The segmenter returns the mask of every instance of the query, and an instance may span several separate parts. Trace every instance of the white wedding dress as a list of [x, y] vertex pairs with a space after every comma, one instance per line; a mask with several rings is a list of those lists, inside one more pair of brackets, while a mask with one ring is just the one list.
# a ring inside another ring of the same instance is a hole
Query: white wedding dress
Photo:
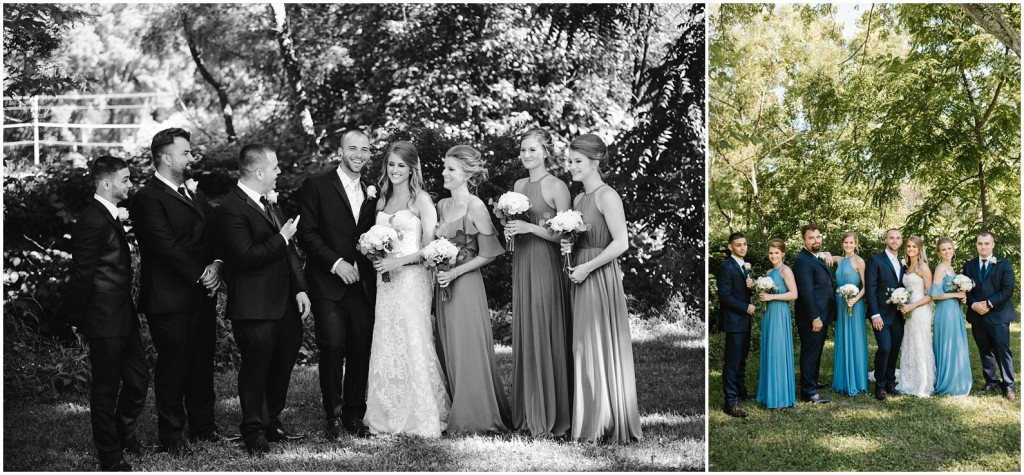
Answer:
[[[929, 397], [934, 391], [936, 372], [932, 333], [933, 312], [931, 303], [916, 308], [907, 316], [902, 343], [902, 351], [900, 357], [900, 370], [898, 375], [896, 388], [900, 393], [922, 397]], [[904, 287], [911, 291], [910, 303], [914, 303], [926, 297], [923, 278], [915, 274], [904, 274], [903, 281]]]
[[[367, 397], [367, 410], [364, 421], [373, 433], [406, 433], [429, 437], [439, 437], [446, 426], [450, 405], [434, 344], [431, 318], [432, 286], [431, 274], [424, 266], [410, 265], [390, 271], [391, 282], [383, 282], [380, 273], [377, 278], [377, 292], [369, 371]], [[392, 256], [403, 256], [419, 251], [422, 233], [420, 219], [407, 209], [391, 215], [380, 211], [376, 217], [376, 224], [390, 225], [400, 233], [400, 239]]]

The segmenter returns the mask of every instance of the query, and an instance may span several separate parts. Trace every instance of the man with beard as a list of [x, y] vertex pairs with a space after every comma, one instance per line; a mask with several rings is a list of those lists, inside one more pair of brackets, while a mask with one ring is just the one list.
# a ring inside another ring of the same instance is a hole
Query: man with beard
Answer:
[[140, 324], [131, 295], [133, 273], [131, 265], [131, 252], [123, 225], [128, 216], [117, 204], [126, 198], [132, 185], [127, 164], [121, 159], [110, 156], [100, 156], [90, 166], [90, 173], [95, 184], [95, 197], [77, 217], [72, 234], [72, 264], [69, 285], [61, 312], [88, 340], [89, 356], [92, 376], [90, 406], [93, 440], [97, 450], [101, 471], [129, 471], [133, 468], [123, 458], [123, 452], [139, 454], [142, 448], [135, 432], [136, 422], [144, 407], [150, 377], [139, 329]]
[[216, 441], [220, 439], [214, 415], [215, 395], [213, 385], [216, 316], [214, 292], [220, 283], [221, 260], [214, 260], [213, 211], [204, 194], [194, 186], [194, 180], [186, 180], [186, 172], [193, 160], [189, 132], [178, 127], [159, 131], [153, 138], [151, 150], [156, 172], [134, 197], [131, 209], [141, 253], [141, 278], [140, 309], [146, 316], [157, 355], [154, 381], [159, 439], [163, 450], [175, 454], [189, 452], [182, 433], [187, 423], [190, 440]]
[[798, 289], [795, 318], [800, 340], [800, 369], [799, 382], [801, 399], [806, 402], [819, 403], [826, 403], [830, 400], [820, 395], [817, 390], [826, 387], [818, 381], [821, 356], [826, 338], [828, 325], [835, 320], [837, 310], [835, 302], [835, 285], [832, 273], [823, 257], [819, 255], [822, 244], [822, 234], [815, 224], [807, 224], [801, 230], [804, 247], [798, 255], [792, 268]]
[[308, 255], [305, 271], [315, 323], [315, 335], [320, 354], [319, 375], [326, 420], [325, 436], [330, 440], [338, 438], [342, 428], [354, 436], [365, 437], [370, 433], [363, 421], [366, 409], [367, 380], [373, 327], [376, 273], [371, 262], [356, 250], [357, 239], [374, 224], [374, 201], [376, 189], [362, 186], [360, 172], [370, 159], [369, 137], [361, 131], [351, 130], [342, 135], [341, 162], [336, 168], [304, 180], [299, 192], [300, 218], [298, 228], [298, 241]]

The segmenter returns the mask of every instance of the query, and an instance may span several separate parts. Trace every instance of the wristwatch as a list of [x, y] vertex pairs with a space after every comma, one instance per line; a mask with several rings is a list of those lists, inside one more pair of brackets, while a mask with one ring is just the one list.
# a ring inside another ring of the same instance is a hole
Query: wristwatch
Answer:
[[987, 307], [990, 311], [993, 307], [991, 301], [987, 300], [985, 302], [987, 306]]

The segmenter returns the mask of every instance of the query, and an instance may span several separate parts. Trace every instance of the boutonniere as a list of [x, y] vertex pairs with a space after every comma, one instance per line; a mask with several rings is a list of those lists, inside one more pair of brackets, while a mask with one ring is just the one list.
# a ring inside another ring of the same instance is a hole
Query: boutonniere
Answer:
[[188, 191], [194, 195], [197, 191], [198, 182], [195, 180], [190, 178], [186, 180], [184, 184]]
[[266, 193], [265, 196], [270, 204], [276, 204], [278, 200], [278, 192], [271, 190]]
[[129, 218], [129, 212], [126, 208], [122, 207], [118, 207], [117, 210], [117, 216], [120, 221], [127, 221]]
[[743, 265], [743, 269], [749, 273], [751, 270], [751, 264], [749, 263], [744, 263]]
[[997, 257], [993, 256], [989, 259], [990, 264], [994, 265], [998, 263]]
[[375, 186], [371, 185], [366, 188], [366, 191], [367, 199], [372, 199], [376, 198], [377, 194], [377, 190]]
[[900, 263], [903, 268], [907, 268], [908, 264], [907, 265], [907, 261], [905, 257], [899, 260]]

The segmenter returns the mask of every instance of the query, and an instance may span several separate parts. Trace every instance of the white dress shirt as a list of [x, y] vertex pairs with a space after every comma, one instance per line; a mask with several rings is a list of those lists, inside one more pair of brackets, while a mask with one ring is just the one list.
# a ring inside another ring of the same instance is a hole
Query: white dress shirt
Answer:
[[349, 201], [354, 219], [358, 223], [361, 206], [364, 200], [364, 196], [358, 176], [354, 179], [350, 178], [342, 171], [340, 165], [336, 171], [340, 179]]
[[[154, 172], [154, 176], [173, 190], [177, 192], [180, 187], [184, 185], [184, 183], [176, 185], [167, 178], [163, 176], [158, 172]], [[187, 199], [194, 200], [192, 193], [188, 191], [186, 186], [185, 190]]]
[[745, 262], [743, 259], [731, 254], [730, 253], [730, 258], [731, 256], [743, 271], [746, 275]]
[[890, 263], [891, 264], [896, 275], [899, 276], [901, 271], [901, 265], [899, 262], [896, 254], [889, 252], [891, 251], [886, 247], [885, 252], [888, 258]]
[[102, 204], [111, 214], [115, 220], [115, 221], [119, 222], [119, 214], [118, 209], [116, 205], [108, 201], [104, 198], [97, 194], [94, 194], [94, 198]]

